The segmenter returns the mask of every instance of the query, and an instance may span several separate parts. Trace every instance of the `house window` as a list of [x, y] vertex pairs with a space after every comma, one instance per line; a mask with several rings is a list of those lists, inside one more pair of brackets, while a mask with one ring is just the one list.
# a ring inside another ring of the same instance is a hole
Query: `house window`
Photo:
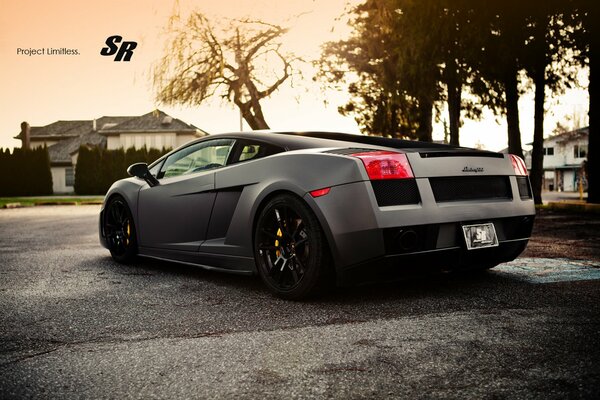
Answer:
[[574, 157], [577, 158], [585, 158], [587, 155], [587, 145], [575, 145], [574, 148]]
[[544, 153], [542, 154], [550, 156], [554, 155], [554, 147], [544, 147]]
[[65, 186], [74, 186], [74, 168], [72, 167], [69, 167], [65, 168]]

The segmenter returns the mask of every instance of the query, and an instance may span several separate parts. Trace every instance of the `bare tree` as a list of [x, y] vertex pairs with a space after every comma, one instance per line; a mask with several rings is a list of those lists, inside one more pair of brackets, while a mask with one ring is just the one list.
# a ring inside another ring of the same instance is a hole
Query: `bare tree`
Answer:
[[243, 20], [230, 20], [228, 25], [223, 29], [215, 30], [206, 17], [200, 13], [192, 13], [187, 20], [183, 21], [176, 15], [171, 18], [167, 29], [171, 35], [162, 57], [153, 67], [152, 75], [158, 101], [165, 104], [176, 104], [199, 105], [208, 98], [217, 95], [234, 104], [239, 108], [244, 119], [252, 129], [270, 129], [263, 114], [260, 101], [269, 96], [281, 86], [293, 73], [292, 64], [298, 59], [289, 54], [282, 52], [280, 38], [287, 32], [287, 28], [261, 21]]

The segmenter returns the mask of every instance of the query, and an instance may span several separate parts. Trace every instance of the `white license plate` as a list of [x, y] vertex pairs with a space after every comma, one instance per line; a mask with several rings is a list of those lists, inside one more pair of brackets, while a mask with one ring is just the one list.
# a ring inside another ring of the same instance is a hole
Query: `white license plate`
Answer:
[[462, 226], [465, 239], [468, 250], [498, 246], [498, 241], [494, 225], [493, 223], [465, 225]]

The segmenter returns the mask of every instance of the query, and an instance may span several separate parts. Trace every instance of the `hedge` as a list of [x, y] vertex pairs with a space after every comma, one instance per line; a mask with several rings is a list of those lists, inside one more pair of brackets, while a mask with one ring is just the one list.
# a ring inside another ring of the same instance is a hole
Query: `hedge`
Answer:
[[41, 147], [34, 149], [22, 149], [18, 148], [13, 150], [12, 155], [9, 149], [4, 149], [0, 148], [0, 174], [0, 196], [30, 196], [49, 195], [53, 194], [53, 186], [48, 153], [46, 147]]
[[86, 146], [81, 146], [79, 150], [77, 164], [75, 174], [75, 180], [74, 189], [76, 194], [81, 195], [98, 195], [105, 194], [113, 183], [118, 180], [129, 176], [126, 172], [128, 166], [137, 162], [145, 162], [149, 164], [168, 152], [169, 149], [148, 149], [144, 147], [138, 150], [132, 148], [126, 149], [111, 150], [101, 149], [96, 147], [90, 148]]

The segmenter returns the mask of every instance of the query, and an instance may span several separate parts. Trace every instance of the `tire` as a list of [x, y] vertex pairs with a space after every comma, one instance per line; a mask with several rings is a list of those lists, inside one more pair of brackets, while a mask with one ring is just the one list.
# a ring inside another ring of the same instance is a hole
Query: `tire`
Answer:
[[314, 294], [327, 286], [331, 277], [330, 257], [325, 237], [321, 227], [315, 215], [302, 200], [292, 195], [283, 194], [275, 197], [268, 202], [260, 212], [256, 222], [254, 241], [254, 253], [258, 271], [261, 278], [271, 292], [282, 298], [295, 300], [304, 298]]
[[124, 198], [120, 196], [114, 196], [109, 201], [104, 209], [103, 220], [103, 227], [104, 233], [109, 250], [113, 259], [119, 263], [126, 264], [132, 261], [137, 254], [137, 239], [134, 221], [130, 210]]

